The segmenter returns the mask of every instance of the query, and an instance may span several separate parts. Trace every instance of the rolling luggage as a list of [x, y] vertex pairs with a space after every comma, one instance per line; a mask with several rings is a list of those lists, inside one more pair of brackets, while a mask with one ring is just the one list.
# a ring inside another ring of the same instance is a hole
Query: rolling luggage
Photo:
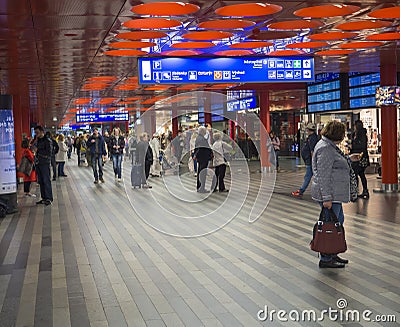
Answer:
[[131, 183], [132, 187], [136, 188], [137, 187], [141, 187], [142, 168], [142, 165], [134, 164], [136, 165], [132, 165], [131, 176]]

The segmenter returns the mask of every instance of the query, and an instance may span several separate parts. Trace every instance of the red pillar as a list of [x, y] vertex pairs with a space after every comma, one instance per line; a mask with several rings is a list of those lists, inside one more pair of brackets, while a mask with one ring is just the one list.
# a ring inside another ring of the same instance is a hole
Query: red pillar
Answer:
[[260, 93], [260, 115], [259, 115], [261, 123], [260, 128], [260, 157], [261, 167], [270, 167], [270, 165], [267, 146], [266, 147], [267, 141], [267, 135], [262, 130], [263, 125], [267, 132], [270, 132], [270, 117], [269, 90]]
[[[387, 192], [398, 191], [398, 183], [397, 134], [397, 109], [396, 105], [385, 105], [381, 107], [381, 129], [382, 127], [381, 135], [382, 155], [381, 159], [382, 169], [382, 191]], [[396, 63], [383, 63], [381, 58], [380, 74], [381, 86], [397, 86], [397, 74]], [[393, 57], [396, 58], [395, 54]]]
[[235, 140], [235, 122], [231, 120], [229, 120], [229, 135], [232, 140]]

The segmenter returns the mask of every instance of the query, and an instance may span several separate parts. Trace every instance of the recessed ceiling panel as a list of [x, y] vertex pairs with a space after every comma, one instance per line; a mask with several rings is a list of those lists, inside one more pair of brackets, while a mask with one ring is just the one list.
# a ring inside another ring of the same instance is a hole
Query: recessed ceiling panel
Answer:
[[243, 4], [230, 5], [219, 8], [215, 11], [216, 14], [221, 16], [240, 17], [253, 17], [269, 15], [280, 12], [282, 9], [282, 7], [278, 5], [265, 3], [247, 3]]

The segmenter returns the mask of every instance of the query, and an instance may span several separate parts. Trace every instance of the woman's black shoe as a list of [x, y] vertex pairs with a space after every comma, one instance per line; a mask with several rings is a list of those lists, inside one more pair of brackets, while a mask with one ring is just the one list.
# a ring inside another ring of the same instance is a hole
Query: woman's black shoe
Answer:
[[368, 190], [364, 190], [361, 194], [358, 195], [359, 198], [367, 199], [368, 200], [370, 196], [369, 193], [369, 191]]
[[340, 257], [336, 255], [336, 256], [333, 257], [333, 260], [339, 263], [348, 264], [349, 260], [341, 258]]
[[340, 263], [334, 260], [330, 260], [332, 261], [319, 261], [319, 268], [343, 268], [346, 266], [342, 263]]

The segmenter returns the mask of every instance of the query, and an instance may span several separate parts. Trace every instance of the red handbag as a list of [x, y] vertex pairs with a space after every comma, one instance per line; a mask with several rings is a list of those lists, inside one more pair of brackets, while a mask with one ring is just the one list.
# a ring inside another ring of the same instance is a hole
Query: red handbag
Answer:
[[313, 231], [313, 238], [310, 244], [311, 250], [325, 254], [336, 254], [345, 252], [347, 250], [347, 246], [345, 238], [345, 233], [343, 225], [339, 222], [335, 214], [332, 209], [322, 208], [319, 219], [314, 226]]

